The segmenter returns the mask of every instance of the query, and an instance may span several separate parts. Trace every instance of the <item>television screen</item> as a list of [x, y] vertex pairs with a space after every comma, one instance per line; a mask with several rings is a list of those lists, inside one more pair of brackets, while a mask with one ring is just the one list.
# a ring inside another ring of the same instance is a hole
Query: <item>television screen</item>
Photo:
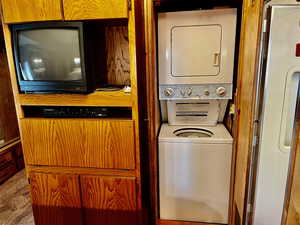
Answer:
[[18, 60], [20, 71], [20, 78], [24, 81], [79, 81], [83, 79], [80, 50], [79, 31], [78, 29], [63, 29], [56, 28], [52, 29], [42, 29], [22, 30], [18, 31], [17, 39], [18, 43]]

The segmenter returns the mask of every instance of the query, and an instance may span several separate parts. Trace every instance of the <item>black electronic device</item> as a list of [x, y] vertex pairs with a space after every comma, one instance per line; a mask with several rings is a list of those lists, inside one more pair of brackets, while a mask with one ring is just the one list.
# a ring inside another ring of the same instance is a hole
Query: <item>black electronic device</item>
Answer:
[[104, 40], [104, 35], [100, 28], [95, 31], [98, 25], [92, 22], [45, 22], [41, 23], [33, 23], [12, 25], [14, 57], [19, 87], [21, 92], [30, 93], [88, 93], [95, 89], [95, 81], [105, 69], [97, 62], [105, 50], [101, 40]]

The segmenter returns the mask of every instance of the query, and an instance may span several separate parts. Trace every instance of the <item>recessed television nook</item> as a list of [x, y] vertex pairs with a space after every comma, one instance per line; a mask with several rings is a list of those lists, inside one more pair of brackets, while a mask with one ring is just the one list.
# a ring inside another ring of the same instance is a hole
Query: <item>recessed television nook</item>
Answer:
[[86, 94], [98, 91], [119, 91], [126, 86], [130, 88], [130, 69], [128, 31], [128, 21], [121, 21], [113, 21], [55, 22], [41, 22], [17, 24], [11, 25], [15, 66], [16, 70], [19, 92], [23, 94]]

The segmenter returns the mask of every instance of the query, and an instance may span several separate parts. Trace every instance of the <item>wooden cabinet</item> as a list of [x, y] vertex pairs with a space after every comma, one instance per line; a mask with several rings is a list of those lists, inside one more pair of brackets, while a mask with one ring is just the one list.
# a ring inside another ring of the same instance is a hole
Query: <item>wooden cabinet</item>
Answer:
[[[142, 2], [130, 1], [131, 7], [127, 0], [1, 0], [3, 10], [3, 27], [8, 60], [10, 67], [10, 74], [16, 106], [27, 170], [30, 179], [35, 221], [35, 225], [91, 225], [95, 224], [112, 225], [135, 225], [140, 218], [137, 214], [142, 212], [141, 160], [140, 137], [143, 118], [140, 114], [140, 108], [138, 88], [139, 82], [137, 77], [143, 77], [142, 59], [144, 52], [142, 48], [137, 48], [136, 40], [143, 41], [143, 32], [136, 32], [136, 29], [141, 30], [141, 24], [136, 24], [136, 20], [142, 23]], [[125, 82], [131, 82], [131, 92], [125, 94], [123, 90], [117, 91], [96, 91], [87, 95], [73, 94], [23, 94], [19, 92], [14, 61], [11, 23], [59, 20], [101, 20], [96, 22], [102, 26], [94, 32], [102, 32], [105, 26], [107, 59], [99, 62], [99, 66], [107, 67], [109, 71], [116, 70], [116, 65], [122, 69], [113, 74]], [[120, 107], [120, 114], [104, 119], [80, 118], [44, 118], [44, 115], [26, 113], [27, 107], [39, 110], [38, 106], [51, 106]], [[123, 42], [116, 45], [111, 33], [122, 33]], [[120, 26], [122, 30], [110, 29]], [[106, 66], [112, 60], [111, 67]], [[123, 115], [123, 108], [127, 110]], [[109, 19], [120, 19], [115, 21]]]
[[104, 176], [74, 175], [30, 172], [31, 192], [36, 225], [97, 225], [101, 224], [106, 225], [133, 225], [137, 224], [136, 187], [136, 183], [135, 178], [116, 177]]
[[35, 223], [38, 225], [82, 225], [81, 202], [80, 197], [80, 193], [79, 176], [75, 175], [62, 175], [42, 173], [31, 173], [30, 176], [31, 189], [31, 193], [33, 205], [33, 209], [35, 217]]
[[66, 20], [74, 20], [97, 19], [105, 19], [124, 18], [128, 18], [128, 1], [132, 0], [75, 0], [77, 1], [71, 0], [63, 0], [64, 14]]
[[81, 179], [82, 200], [84, 209], [85, 221], [87, 225], [98, 225], [100, 220], [102, 225], [133, 225], [137, 224], [137, 215], [135, 178], [104, 177], [97, 176], [82, 176]]
[[122, 120], [76, 119], [21, 119], [21, 128], [24, 153], [26, 155], [27, 163], [31, 165], [41, 165], [56, 166], [79, 167], [115, 169], [135, 169], [134, 121], [130, 120]]
[[22, 151], [22, 147], [19, 139], [15, 140], [17, 141], [12, 141], [11, 143], [6, 145], [1, 148], [0, 149], [0, 183], [2, 183], [15, 174], [15, 173], [24, 168], [23, 157]]
[[61, 0], [2, 0], [3, 16], [5, 23], [13, 23], [26, 22], [41, 21], [62, 20], [63, 18], [61, 4]]
[[65, 20], [78, 20], [101, 19], [123, 19], [128, 18], [129, 5], [131, 0], [2, 0], [3, 16], [5, 23], [19, 23], [23, 22], [46, 21]]

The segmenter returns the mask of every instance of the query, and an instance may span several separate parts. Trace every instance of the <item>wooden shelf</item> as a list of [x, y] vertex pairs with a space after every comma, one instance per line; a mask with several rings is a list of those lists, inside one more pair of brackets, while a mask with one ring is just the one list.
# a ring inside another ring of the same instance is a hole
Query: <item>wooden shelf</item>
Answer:
[[20, 105], [25, 106], [101, 106], [124, 107], [132, 107], [132, 95], [125, 93], [122, 91], [113, 91], [111, 92], [96, 92], [89, 94], [85, 95], [79, 94], [20, 94], [19, 99]]

